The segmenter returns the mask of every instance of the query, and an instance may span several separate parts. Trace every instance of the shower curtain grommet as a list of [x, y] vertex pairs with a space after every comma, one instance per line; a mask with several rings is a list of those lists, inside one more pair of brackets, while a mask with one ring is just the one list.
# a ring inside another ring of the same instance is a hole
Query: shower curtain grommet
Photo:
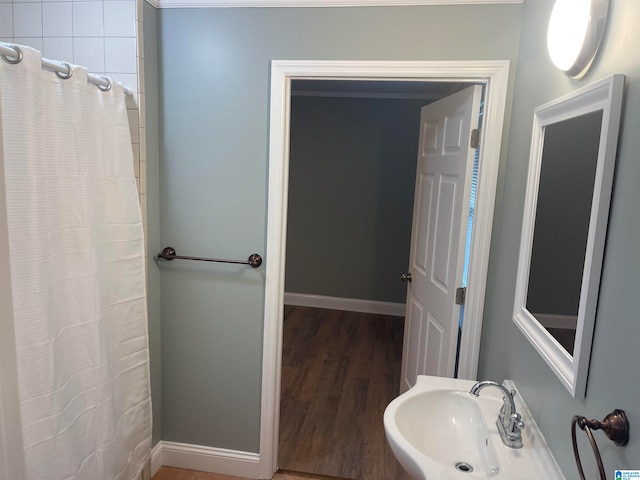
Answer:
[[64, 80], [71, 78], [73, 74], [73, 70], [72, 66], [68, 63], [64, 62], [61, 62], [61, 66], [62, 64], [68, 71], [69, 72], [65, 73], [57, 71], [54, 72], [57, 77]]
[[105, 86], [98, 84], [96, 85], [98, 89], [104, 92], [108, 92], [112, 87], [112, 81], [107, 77], [102, 77], [102, 79], [108, 84]]
[[17, 64], [21, 62], [23, 58], [23, 54], [21, 49], [16, 46], [11, 47], [15, 50], [17, 56], [15, 57], [10, 56], [6, 54], [0, 54], [0, 57], [6, 62], [10, 64]]

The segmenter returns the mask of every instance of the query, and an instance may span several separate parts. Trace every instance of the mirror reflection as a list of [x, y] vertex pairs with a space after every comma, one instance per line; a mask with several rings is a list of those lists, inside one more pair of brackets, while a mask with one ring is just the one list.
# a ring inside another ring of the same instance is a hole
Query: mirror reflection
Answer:
[[603, 112], [600, 110], [548, 125], [544, 129], [544, 136], [536, 214], [526, 304], [526, 308], [569, 353], [573, 355], [581, 288], [595, 180]]

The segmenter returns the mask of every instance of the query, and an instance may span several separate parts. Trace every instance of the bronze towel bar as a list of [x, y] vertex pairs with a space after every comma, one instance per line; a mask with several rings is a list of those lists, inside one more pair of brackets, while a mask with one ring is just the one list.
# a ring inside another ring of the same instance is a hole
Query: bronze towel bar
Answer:
[[161, 258], [167, 260], [179, 259], [186, 260], [190, 260], [210, 262], [216, 262], [248, 265], [254, 268], [259, 267], [262, 263], [262, 257], [258, 254], [255, 253], [249, 256], [248, 261], [232, 260], [200, 257], [188, 256], [181, 256], [176, 254], [176, 250], [170, 246], [163, 249], [162, 253], [157, 254], [157, 258]]

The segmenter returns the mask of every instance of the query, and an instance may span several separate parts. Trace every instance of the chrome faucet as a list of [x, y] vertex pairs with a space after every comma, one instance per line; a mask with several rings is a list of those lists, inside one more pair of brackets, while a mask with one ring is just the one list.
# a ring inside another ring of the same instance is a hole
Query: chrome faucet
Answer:
[[516, 390], [509, 390], [503, 385], [493, 381], [482, 381], [475, 384], [471, 389], [469, 393], [475, 396], [479, 396], [479, 392], [483, 389], [490, 386], [498, 388], [504, 393], [503, 402], [496, 424], [500, 433], [503, 443], [510, 448], [522, 448], [523, 445], [522, 440], [521, 431], [525, 426], [521, 419], [521, 415], [517, 413], [514, 398]]

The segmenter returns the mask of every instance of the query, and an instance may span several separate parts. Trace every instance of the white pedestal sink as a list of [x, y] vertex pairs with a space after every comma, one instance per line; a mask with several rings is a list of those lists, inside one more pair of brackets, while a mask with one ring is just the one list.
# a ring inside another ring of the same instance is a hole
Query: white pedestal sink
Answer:
[[[564, 476], [555, 461], [522, 399], [516, 394], [516, 406], [526, 426], [522, 433], [523, 447], [519, 449], [510, 448], [503, 444], [495, 423], [502, 404], [502, 392], [496, 388], [484, 388], [478, 398], [468, 393], [476, 381], [426, 376], [419, 376], [415, 386], [391, 402], [384, 412], [384, 426], [387, 439], [394, 454], [405, 470], [416, 480], [506, 479], [511, 480], [564, 480]], [[515, 389], [513, 383], [508, 381], [504, 384], [510, 389]]]

